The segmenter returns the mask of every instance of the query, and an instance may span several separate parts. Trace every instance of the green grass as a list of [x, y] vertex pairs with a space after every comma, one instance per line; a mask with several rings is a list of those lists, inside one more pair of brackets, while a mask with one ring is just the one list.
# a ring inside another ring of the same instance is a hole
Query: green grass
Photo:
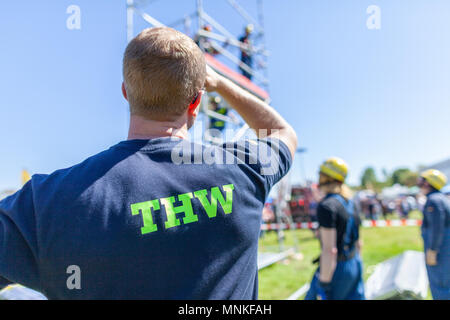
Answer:
[[[317, 266], [310, 262], [320, 254], [320, 248], [319, 243], [310, 230], [296, 230], [294, 231], [285, 231], [285, 241], [286, 247], [291, 247], [297, 244], [297, 248], [300, 255], [275, 264], [264, 269], [259, 272], [259, 299], [265, 300], [270, 299], [278, 300], [285, 299], [302, 286], [311, 280], [313, 274]], [[402, 253], [407, 250], [413, 250], [422, 251], [423, 247], [419, 227], [391, 227], [389, 228], [361, 228], [361, 236], [363, 243], [362, 256], [364, 267], [364, 280], [367, 280], [373, 270], [373, 266], [385, 260]], [[275, 232], [271, 232], [263, 237], [260, 241], [260, 250], [265, 251], [271, 251], [276, 247], [277, 241]]]

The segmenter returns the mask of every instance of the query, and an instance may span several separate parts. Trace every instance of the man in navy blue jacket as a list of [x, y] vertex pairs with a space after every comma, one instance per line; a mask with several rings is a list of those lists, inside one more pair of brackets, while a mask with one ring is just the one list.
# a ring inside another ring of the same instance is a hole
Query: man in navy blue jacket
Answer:
[[418, 184], [422, 191], [427, 197], [427, 201], [423, 210], [423, 223], [421, 228], [424, 246], [427, 272], [431, 291], [434, 300], [450, 300], [450, 202], [440, 190], [445, 186], [447, 179], [443, 173], [437, 170], [431, 169], [422, 173], [419, 179]]
[[[128, 139], [72, 167], [56, 171], [49, 175], [37, 174], [18, 192], [0, 202], [0, 276], [43, 293], [50, 299], [256, 299], [258, 291], [257, 266], [257, 251], [263, 205], [271, 187], [285, 175], [290, 168], [297, 143], [296, 134], [289, 124], [272, 108], [207, 67], [202, 52], [190, 38], [170, 28], [151, 28], [145, 30], [129, 43], [124, 55], [122, 91], [130, 106], [130, 125]], [[195, 123], [203, 90], [217, 92], [236, 110], [254, 131], [259, 139], [239, 141], [218, 146], [206, 146], [188, 141], [188, 129]]]

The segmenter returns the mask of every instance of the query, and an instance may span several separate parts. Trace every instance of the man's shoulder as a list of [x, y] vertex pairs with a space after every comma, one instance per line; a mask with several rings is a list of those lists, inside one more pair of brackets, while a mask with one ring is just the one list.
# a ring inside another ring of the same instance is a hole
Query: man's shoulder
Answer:
[[93, 181], [98, 177], [102, 176], [116, 164], [125, 158], [130, 152], [125, 152], [116, 148], [112, 147], [87, 158], [80, 162], [69, 167], [59, 169], [47, 174], [33, 174], [31, 181], [33, 192], [42, 192], [47, 193], [51, 190], [55, 190], [62, 187], [66, 190], [75, 189], [79, 187], [82, 181], [87, 180]]
[[427, 201], [429, 205], [438, 205], [444, 203], [447, 199], [445, 195], [443, 193], [439, 192], [435, 192], [433, 193], [432, 193], [428, 196]]
[[318, 204], [317, 209], [317, 214], [319, 219], [331, 216], [335, 216], [338, 211], [337, 206], [336, 199], [325, 198]]
[[435, 208], [442, 209], [446, 208], [450, 208], [450, 201], [446, 195], [440, 192], [437, 192], [433, 193], [428, 196], [426, 206], [428, 207], [427, 211], [432, 212], [434, 207]]

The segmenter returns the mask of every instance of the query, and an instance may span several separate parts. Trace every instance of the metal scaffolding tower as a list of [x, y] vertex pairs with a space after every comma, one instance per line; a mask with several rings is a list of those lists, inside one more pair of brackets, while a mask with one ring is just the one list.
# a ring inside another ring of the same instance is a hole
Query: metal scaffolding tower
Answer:
[[[184, 23], [186, 34], [191, 24], [192, 19], [196, 19], [197, 22], [195, 35], [215, 42], [210, 43], [219, 51], [222, 56], [227, 58], [231, 63], [243, 69], [255, 77], [257, 84], [268, 91], [269, 87], [269, 82], [267, 76], [267, 60], [269, 53], [265, 48], [265, 36], [264, 23], [263, 0], [255, 0], [257, 4], [257, 19], [251, 15], [235, 0], [224, 0], [244, 19], [247, 24], [254, 27], [255, 33], [252, 37], [254, 43], [250, 47], [238, 40], [236, 36], [205, 11], [204, 6], [204, 0], [196, 0], [196, 4], [195, 11], [180, 18], [171, 23], [166, 26], [176, 28]], [[164, 24], [143, 10], [149, 10], [151, 5], [155, 5], [156, 0], [127, 0], [127, 39], [129, 43], [134, 35], [134, 20], [135, 14], [154, 27], [164, 26]], [[228, 50], [217, 45], [216, 42], [218, 42], [239, 48], [247, 47], [245, 48], [254, 55], [258, 63], [257, 69], [245, 64], [234, 54]], [[207, 24], [215, 28], [215, 32], [206, 31], [202, 27]]]

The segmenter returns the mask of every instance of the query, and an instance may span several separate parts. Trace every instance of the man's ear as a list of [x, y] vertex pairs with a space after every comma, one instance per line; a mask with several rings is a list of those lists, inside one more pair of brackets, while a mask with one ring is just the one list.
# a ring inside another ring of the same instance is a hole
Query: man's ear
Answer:
[[196, 97], [193, 102], [189, 105], [188, 111], [189, 115], [196, 116], [198, 115], [200, 109], [199, 106], [202, 98], [203, 92], [204, 91], [199, 91]]
[[190, 116], [197, 117], [198, 114], [200, 110], [200, 107], [198, 103], [195, 107], [195, 105], [191, 105], [188, 110], [188, 113]]
[[122, 93], [125, 99], [128, 101], [127, 94], [125, 86], [125, 84], [126, 83], [122, 82]]

